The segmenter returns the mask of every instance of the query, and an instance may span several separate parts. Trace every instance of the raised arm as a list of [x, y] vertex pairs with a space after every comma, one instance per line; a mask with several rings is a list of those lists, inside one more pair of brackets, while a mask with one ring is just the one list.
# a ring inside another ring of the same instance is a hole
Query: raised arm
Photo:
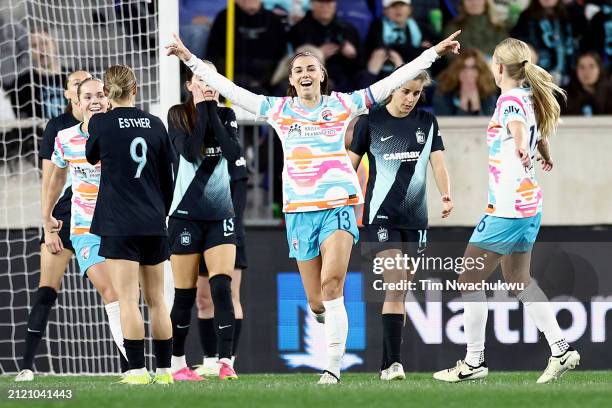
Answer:
[[255, 94], [243, 88], [238, 86], [203, 62], [188, 50], [177, 35], [173, 34], [174, 41], [166, 46], [167, 51], [167, 55], [175, 55], [191, 69], [193, 73], [201, 78], [207, 84], [233, 103], [256, 115], [259, 115], [262, 102], [265, 100], [265, 96]]
[[458, 41], [454, 40], [462, 31], [457, 31], [435, 46], [425, 51], [418, 57], [409, 63], [401, 67], [390, 75], [370, 86], [370, 90], [374, 98], [375, 102], [382, 102], [395, 90], [401, 86], [406, 82], [416, 77], [420, 71], [427, 69], [435, 62], [437, 58], [450, 52], [457, 54], [459, 53], [460, 45]]

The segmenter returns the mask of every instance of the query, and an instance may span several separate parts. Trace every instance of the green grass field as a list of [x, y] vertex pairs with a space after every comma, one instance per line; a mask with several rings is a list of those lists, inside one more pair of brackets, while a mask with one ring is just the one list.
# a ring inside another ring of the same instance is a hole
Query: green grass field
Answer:
[[[115, 384], [117, 377], [37, 377], [33, 383], [15, 384], [12, 376], [0, 376], [0, 407], [109, 407], [144, 407], [148, 408], [169, 407], [288, 407], [292, 408], [305, 407], [311, 408], [331, 406], [335, 408], [380, 407], [488, 407], [538, 407], [574, 407], [587, 408], [612, 406], [612, 371], [578, 371], [569, 373], [556, 383], [548, 385], [539, 385], [535, 383], [539, 373], [533, 372], [491, 373], [486, 381], [454, 384], [439, 383], [431, 379], [431, 374], [419, 373], [408, 373], [408, 379], [402, 382], [382, 383], [375, 374], [344, 374], [341, 386], [318, 386], [314, 383], [319, 378], [315, 374], [255, 375], [243, 375], [236, 382], [224, 382], [214, 379], [198, 383], [177, 383], [171, 386], [128, 386]], [[16, 400], [8, 398], [10, 390], [23, 389], [71, 389], [73, 396], [71, 400]]]

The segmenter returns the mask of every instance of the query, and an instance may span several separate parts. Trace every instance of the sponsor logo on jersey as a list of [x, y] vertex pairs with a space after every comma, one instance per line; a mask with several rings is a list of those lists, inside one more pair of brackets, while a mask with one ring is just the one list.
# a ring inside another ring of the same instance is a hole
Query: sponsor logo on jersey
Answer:
[[381, 137], [380, 140], [382, 142], [386, 141], [394, 137], [394, 135], [390, 135], [392, 136], [385, 137]]
[[185, 246], [189, 246], [191, 243], [191, 233], [185, 229], [184, 230], [180, 235], [180, 241], [181, 245]]
[[420, 128], [418, 128], [415, 134], [417, 142], [420, 144], [424, 144], [425, 143], [426, 135]]
[[379, 242], [386, 242], [389, 238], [388, 230], [387, 229], [383, 227], [379, 227], [379, 229], [377, 233]]
[[80, 254], [83, 259], [85, 260], [89, 259], [90, 255], [90, 248], [89, 246], [85, 246], [80, 250]]
[[328, 109], [326, 109], [322, 111], [321, 115], [323, 120], [328, 121], [332, 120], [333, 116], [332, 111]]
[[520, 112], [519, 108], [518, 108], [514, 106], [508, 106], [504, 111], [504, 115], [513, 114], [519, 114]]
[[246, 161], [244, 157], [241, 157], [235, 161], [235, 166], [237, 167], [246, 166]]
[[237, 121], [231, 121], [230, 124], [231, 127], [235, 128], [239, 127], [237, 125]]
[[395, 160], [410, 161], [418, 159], [420, 155], [420, 151], [412, 151], [410, 152], [406, 152], [388, 153], [383, 155], [383, 159], [386, 160]]

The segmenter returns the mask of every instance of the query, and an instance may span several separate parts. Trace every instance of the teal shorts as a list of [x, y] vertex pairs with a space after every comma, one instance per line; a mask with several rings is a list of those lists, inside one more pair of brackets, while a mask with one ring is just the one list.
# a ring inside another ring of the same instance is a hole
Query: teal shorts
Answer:
[[290, 213], [285, 214], [286, 227], [289, 250], [289, 257], [294, 258], [298, 261], [306, 261], [314, 258], [320, 255], [320, 247], [324, 240], [337, 230], [344, 230], [353, 235], [355, 244], [359, 239], [359, 232], [353, 206], [344, 206], [336, 208], [324, 210], [308, 212]]
[[531, 250], [536, 240], [541, 224], [541, 212], [535, 216], [526, 218], [505, 218], [487, 215], [484, 215], [480, 222], [476, 227], [469, 241], [471, 245], [503, 255], [519, 252], [527, 252]]
[[72, 235], [70, 237], [79, 266], [81, 276], [85, 277], [88, 269], [92, 266], [105, 261], [105, 258], [99, 255], [99, 253], [101, 238], [95, 234], [85, 233], [87, 234]]

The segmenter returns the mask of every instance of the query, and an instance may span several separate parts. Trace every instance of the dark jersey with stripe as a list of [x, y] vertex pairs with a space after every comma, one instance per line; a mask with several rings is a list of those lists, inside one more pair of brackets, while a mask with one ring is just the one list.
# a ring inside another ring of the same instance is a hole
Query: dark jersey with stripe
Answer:
[[171, 165], [175, 154], [166, 130], [161, 120], [157, 117], [134, 107], [118, 107], [107, 113], [96, 114], [89, 122], [89, 136], [86, 147], [87, 160], [93, 164], [101, 160], [101, 176], [98, 197], [90, 231], [94, 234], [102, 236], [167, 236], [166, 220], [172, 197], [173, 178]]
[[372, 224], [412, 229], [426, 229], [428, 225], [428, 216], [426, 198], [426, 176], [430, 153], [444, 148], [437, 121], [432, 114], [415, 108], [409, 115], [403, 118], [398, 118], [391, 115], [384, 105], [370, 111], [368, 115], [362, 116], [356, 124], [350, 150], [359, 155], [367, 154], [369, 161], [369, 175], [364, 206], [363, 225]]
[[[42, 139], [39, 151], [39, 157], [42, 159], [50, 160], [54, 150], [56, 136], [59, 131], [72, 127], [78, 124], [80, 122], [70, 113], [66, 112], [50, 120], [49, 121], [43, 133]], [[59, 217], [63, 219], [66, 217], [70, 218], [72, 192], [70, 180], [68, 179], [61, 195], [53, 210], [53, 216], [57, 218]]]
[[[236, 162], [243, 159], [238, 139], [236, 118], [232, 109], [218, 106], [213, 100], [196, 104], [196, 119], [192, 130], [188, 132], [172, 120], [173, 115], [169, 113], [169, 134], [178, 154], [175, 164], [175, 172], [176, 176], [170, 216], [192, 220], [221, 220], [234, 216], [230, 186], [230, 168], [237, 167]], [[170, 109], [182, 109], [181, 104]]]

